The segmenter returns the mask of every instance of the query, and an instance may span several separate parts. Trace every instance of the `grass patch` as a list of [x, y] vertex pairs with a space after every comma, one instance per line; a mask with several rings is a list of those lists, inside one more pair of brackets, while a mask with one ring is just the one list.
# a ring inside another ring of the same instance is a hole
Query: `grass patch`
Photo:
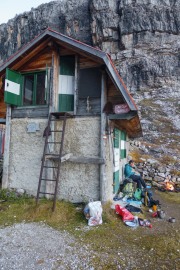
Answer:
[[174, 165], [177, 163], [177, 159], [176, 159], [173, 157], [168, 155], [164, 155], [159, 159], [160, 163], [161, 163], [165, 165], [171, 164]]
[[35, 199], [22, 199], [14, 201], [7, 201], [0, 204], [0, 213], [1, 211], [0, 220], [0, 225], [5, 225], [5, 226], [24, 221], [29, 222], [38, 222], [42, 221], [54, 228], [61, 230], [65, 229], [71, 231], [77, 226], [84, 225], [86, 224], [82, 211], [77, 211], [75, 206], [70, 203], [61, 201], [61, 202], [58, 201], [56, 205], [56, 210], [52, 213], [52, 201], [43, 199], [40, 202], [38, 206], [36, 206]]
[[157, 190], [157, 194], [161, 196], [165, 201], [174, 203], [179, 204], [180, 202], [180, 193], [172, 192], [167, 192], [169, 191], [163, 192], [158, 192]]
[[[168, 259], [171, 263], [177, 259], [179, 255], [178, 251], [178, 245], [177, 240], [180, 232], [176, 229], [170, 228], [170, 235], [159, 222], [160, 230], [154, 228], [154, 223], [152, 229], [139, 227], [135, 229], [133, 229], [124, 225], [120, 216], [115, 214], [115, 210], [111, 209], [111, 203], [109, 202], [103, 206], [103, 223], [101, 226], [91, 227], [87, 227], [87, 221], [84, 216], [83, 211], [83, 205], [75, 205], [71, 203], [63, 201], [58, 201], [57, 203], [55, 212], [52, 212], [52, 201], [44, 199], [41, 199], [38, 206], [36, 206], [34, 198], [27, 198], [22, 196], [21, 198], [17, 198], [12, 200], [6, 197], [6, 201], [1, 203], [0, 204], [0, 226], [7, 226], [24, 221], [25, 222], [43, 222], [52, 227], [59, 230], [64, 230], [68, 231], [76, 237], [77, 241], [83, 245], [89, 246], [92, 251], [93, 249], [93, 257], [91, 257], [91, 263], [95, 269], [99, 270], [118, 269], [142, 269], [142, 261], [147, 262], [145, 261], [151, 262], [152, 269], [156, 269], [157, 261], [161, 259], [163, 261]], [[161, 193], [160, 194], [164, 199], [174, 203], [174, 208], [180, 201], [179, 194], [175, 193]], [[146, 216], [146, 211], [144, 211], [144, 219]], [[121, 268], [116, 267], [118, 263]], [[174, 225], [167, 223], [167, 225], [174, 226]], [[135, 263], [137, 267], [134, 267], [133, 263]], [[174, 269], [172, 268], [163, 268], [166, 269]], [[168, 264], [164, 263], [167, 267]]]

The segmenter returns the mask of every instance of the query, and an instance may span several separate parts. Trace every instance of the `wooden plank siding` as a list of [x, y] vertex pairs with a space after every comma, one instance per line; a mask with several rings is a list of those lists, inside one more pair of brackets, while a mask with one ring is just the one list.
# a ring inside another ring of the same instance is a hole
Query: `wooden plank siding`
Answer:
[[33, 59], [32, 59], [27, 62], [17, 70], [20, 72], [28, 72], [32, 71], [45, 70], [47, 66], [50, 67], [52, 66], [52, 53], [50, 49], [49, 48], [44, 51], [33, 57]]
[[31, 61], [34, 57], [35, 59], [36, 60], [38, 56], [39, 55], [43, 54], [44, 50], [44, 46], [46, 46], [46, 48], [47, 48], [49, 40], [50, 39], [48, 39], [44, 41], [39, 44], [32, 50], [32, 49], [21, 56], [22, 57], [21, 61], [16, 60], [14, 63], [14, 64], [9, 65], [9, 68], [17, 71], [21, 71], [21, 69], [23, 70], [26, 65], [29, 61], [29, 60]]
[[5, 118], [6, 116], [6, 104], [4, 102], [4, 95], [3, 90], [4, 89], [0, 88], [0, 118]]
[[111, 79], [108, 76], [108, 101], [112, 102], [113, 105], [118, 104], [126, 103], [125, 102], [123, 96], [120, 91], [116, 88]]
[[130, 138], [134, 138], [138, 137], [138, 134], [141, 134], [141, 127], [139, 121], [138, 115], [135, 116], [131, 119], [127, 120], [125, 119], [117, 120], [113, 120], [114, 124], [114, 126], [121, 130], [126, 132]]
[[89, 112], [88, 113], [87, 106], [87, 98], [79, 98], [78, 103], [77, 115], [86, 115], [84, 116], [93, 115], [100, 115], [101, 113], [101, 99], [99, 98], [90, 98], [89, 103], [90, 101], [90, 106], [91, 108]]
[[40, 106], [40, 107], [35, 106], [37, 107], [31, 108], [26, 107], [12, 108], [12, 118], [27, 118], [25, 117], [30, 118], [48, 118], [49, 111], [49, 107], [48, 106], [44, 107]]

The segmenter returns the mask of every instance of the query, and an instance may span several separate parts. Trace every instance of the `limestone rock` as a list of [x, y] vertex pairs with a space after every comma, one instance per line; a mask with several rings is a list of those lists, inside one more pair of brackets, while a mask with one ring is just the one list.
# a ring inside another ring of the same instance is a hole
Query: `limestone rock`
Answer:
[[40, 5], [38, 8], [32, 8], [30, 12], [25, 12], [16, 16], [5, 24], [0, 25], [0, 64], [36, 36], [48, 27], [91, 45], [96, 46], [111, 54], [113, 60], [120, 74], [137, 104], [140, 111], [141, 120], [144, 136], [142, 142], [149, 143], [149, 147], [142, 145], [136, 145], [146, 154], [154, 156], [154, 158], [164, 156], [162, 155], [175, 156], [178, 161], [180, 157], [180, 147], [178, 143], [180, 139], [180, 104], [179, 100], [180, 92], [180, 82], [179, 78], [180, 72], [179, 64], [180, 30], [180, 0], [97, 0], [62, 0]]

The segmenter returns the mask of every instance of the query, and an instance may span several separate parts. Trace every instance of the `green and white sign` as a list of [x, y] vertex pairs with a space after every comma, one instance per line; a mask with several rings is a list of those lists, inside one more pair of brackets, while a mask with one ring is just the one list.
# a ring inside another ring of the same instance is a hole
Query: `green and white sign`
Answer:
[[62, 112], [69, 111], [73, 111], [74, 109], [74, 98], [75, 78], [75, 57], [73, 56], [61, 56], [60, 59], [60, 66], [59, 85], [59, 89], [58, 93], [59, 97], [59, 111]]
[[121, 145], [120, 149], [121, 153], [121, 159], [126, 158], [126, 133], [122, 131], [121, 132]]

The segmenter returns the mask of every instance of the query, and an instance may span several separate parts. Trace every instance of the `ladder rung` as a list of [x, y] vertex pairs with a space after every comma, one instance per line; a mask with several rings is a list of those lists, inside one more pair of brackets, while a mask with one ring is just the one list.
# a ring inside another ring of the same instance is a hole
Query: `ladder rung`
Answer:
[[63, 132], [63, 130], [57, 130], [53, 131], [50, 132], [54, 133], [59, 132]]
[[52, 166], [42, 166], [45, 168], [49, 168], [58, 169], [58, 167]]
[[61, 142], [48, 142], [46, 143], [53, 144], [61, 144]]
[[53, 193], [41, 192], [38, 193], [43, 194], [56, 195]]
[[55, 156], [59, 157], [59, 155], [57, 154], [45, 154], [45, 156]]
[[41, 180], [46, 181], [58, 181], [55, 179], [47, 179], [41, 178]]
[[65, 118], [54, 118], [56, 119], [51, 119], [51, 121], [61, 121]]

